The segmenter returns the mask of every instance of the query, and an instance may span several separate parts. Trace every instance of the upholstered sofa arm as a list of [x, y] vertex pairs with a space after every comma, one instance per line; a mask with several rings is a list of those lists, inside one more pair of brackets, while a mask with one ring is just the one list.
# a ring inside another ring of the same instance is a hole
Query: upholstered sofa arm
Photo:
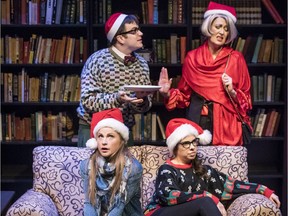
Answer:
[[280, 211], [273, 202], [264, 196], [260, 194], [247, 194], [239, 197], [231, 204], [227, 210], [228, 215], [247, 215], [251, 216], [266, 215], [271, 215], [280, 216], [282, 215]]
[[52, 200], [49, 196], [41, 192], [37, 192], [32, 189], [30, 189], [19, 198], [8, 210], [6, 216], [23, 216], [21, 215], [38, 216], [40, 215], [45, 216], [58, 216], [58, 212], [55, 205]]

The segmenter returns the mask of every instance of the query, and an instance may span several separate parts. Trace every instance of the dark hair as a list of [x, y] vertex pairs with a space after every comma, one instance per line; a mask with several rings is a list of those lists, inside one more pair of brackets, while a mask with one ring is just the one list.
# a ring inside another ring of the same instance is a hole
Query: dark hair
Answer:
[[137, 23], [135, 24], [139, 25], [139, 19], [134, 15], [127, 15], [123, 21], [121, 25], [115, 35], [110, 43], [110, 46], [114, 45], [117, 41], [116, 36], [117, 38], [117, 35], [121, 34], [121, 33], [126, 31], [125, 28], [125, 24]]
[[[203, 166], [201, 158], [200, 160], [196, 154], [196, 156], [194, 160], [192, 160], [192, 167], [194, 168], [195, 172], [199, 177], [203, 177], [205, 178], [209, 177], [207, 175], [207, 170], [205, 166]], [[175, 156], [178, 149], [179, 144], [178, 143], [174, 149], [173, 150]]]

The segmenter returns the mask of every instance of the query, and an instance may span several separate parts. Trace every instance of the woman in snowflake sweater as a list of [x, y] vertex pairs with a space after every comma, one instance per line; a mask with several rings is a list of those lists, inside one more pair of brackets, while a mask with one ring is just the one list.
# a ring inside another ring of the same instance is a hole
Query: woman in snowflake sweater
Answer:
[[171, 158], [166, 161], [158, 170], [158, 175], [156, 179], [155, 192], [152, 200], [143, 214], [156, 216], [163, 215], [167, 216], [172, 215], [183, 216], [204, 215], [208, 216], [227, 215], [224, 205], [227, 204], [243, 194], [252, 193], [259, 193], [264, 195], [276, 204], [279, 209], [280, 203], [278, 196], [274, 194], [272, 190], [263, 185], [236, 180], [222, 173], [207, 165], [202, 165], [200, 160], [197, 157], [197, 144], [209, 144], [211, 140], [211, 134], [208, 130], [204, 130], [197, 124], [189, 120], [182, 118], [175, 118], [169, 122], [166, 129], [167, 143]]

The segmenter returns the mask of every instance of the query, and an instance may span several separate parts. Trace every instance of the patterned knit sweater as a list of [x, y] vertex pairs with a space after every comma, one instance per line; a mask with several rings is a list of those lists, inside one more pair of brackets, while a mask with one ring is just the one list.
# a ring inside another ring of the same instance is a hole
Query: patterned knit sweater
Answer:
[[[80, 104], [77, 110], [79, 118], [90, 124], [93, 113], [112, 108], [120, 108], [123, 114], [124, 124], [131, 129], [135, 122], [134, 117], [134, 113], [145, 112], [151, 108], [152, 104], [152, 94], [144, 98], [144, 102], [139, 105], [134, 105], [130, 103], [121, 103], [118, 98], [118, 91], [124, 91], [123, 85], [151, 85], [148, 63], [141, 56], [136, 53], [132, 53], [136, 56], [137, 61], [127, 66], [125, 65], [123, 60], [110, 48], [106, 48], [93, 53], [87, 60], [82, 70], [81, 77], [81, 93]], [[135, 93], [133, 92], [126, 91], [127, 95], [131, 97], [135, 97]]]
[[249, 193], [259, 193], [264, 195], [269, 198], [273, 192], [273, 191], [263, 185], [235, 180], [223, 173], [217, 171], [213, 168], [207, 165], [203, 165], [207, 168], [207, 178], [199, 177], [196, 173], [192, 165], [178, 165], [174, 164], [168, 159], [166, 163], [161, 166], [158, 171], [158, 175], [156, 180], [155, 191], [152, 200], [148, 205], [144, 213], [146, 215], [150, 215], [162, 206], [169, 206], [187, 202], [202, 197], [210, 196], [217, 205], [219, 200], [224, 201], [233, 200], [241, 195]]

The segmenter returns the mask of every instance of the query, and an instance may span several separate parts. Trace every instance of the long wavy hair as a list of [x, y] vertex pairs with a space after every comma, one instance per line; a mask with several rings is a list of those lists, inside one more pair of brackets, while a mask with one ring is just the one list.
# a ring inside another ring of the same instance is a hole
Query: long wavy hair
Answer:
[[[125, 155], [129, 156], [127, 157], [132, 157], [128, 150], [126, 143], [123, 139], [121, 135], [119, 134], [122, 140], [121, 139], [122, 144], [118, 150], [112, 155], [108, 158], [106, 160], [110, 163], [114, 164], [115, 166], [115, 180], [113, 185], [112, 186], [111, 191], [110, 204], [113, 200], [115, 195], [119, 190], [121, 184], [122, 178], [122, 174], [124, 169], [125, 163]], [[92, 154], [90, 157], [90, 162], [89, 183], [89, 197], [90, 201], [94, 206], [95, 204], [95, 194], [97, 194], [97, 188], [95, 183], [98, 170], [98, 165], [96, 161], [97, 157], [101, 156], [100, 155], [99, 151], [96, 149]]]

